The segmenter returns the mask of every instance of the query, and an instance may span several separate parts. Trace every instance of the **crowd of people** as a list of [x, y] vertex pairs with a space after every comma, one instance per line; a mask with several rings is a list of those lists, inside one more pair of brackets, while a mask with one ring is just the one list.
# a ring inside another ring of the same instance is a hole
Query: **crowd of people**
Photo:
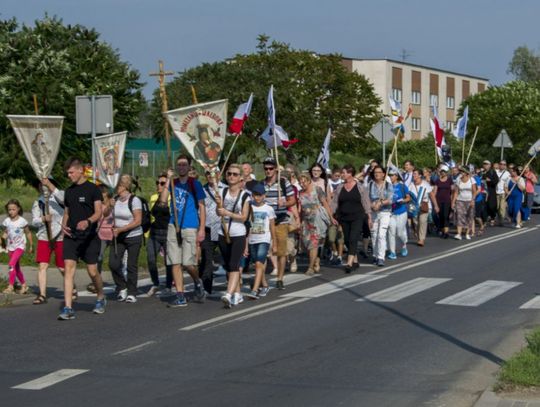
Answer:
[[[350, 164], [329, 170], [317, 162], [304, 172], [289, 164], [280, 169], [274, 157], [263, 160], [264, 177], [258, 182], [249, 163], [227, 165], [222, 174], [206, 170], [203, 184], [193, 167], [190, 156], [179, 155], [175, 169], [159, 175], [156, 180], [156, 191], [148, 201], [133, 193], [133, 178], [123, 174], [113, 194], [105, 185], [95, 185], [86, 178], [82, 161], [73, 157], [66, 163], [65, 169], [72, 184], [63, 192], [50, 179], [43, 179], [36, 188], [51, 191], [46, 200], [42, 193], [32, 206], [32, 225], [37, 228], [38, 293], [33, 303], [37, 305], [47, 303], [47, 271], [52, 254], [64, 280], [64, 306], [57, 319], [68, 320], [75, 318], [73, 303], [79, 295], [73, 281], [77, 263], [83, 260], [92, 281], [87, 288], [98, 296], [92, 312], [99, 314], [105, 313], [106, 303], [101, 275], [103, 262], [108, 261], [114, 284], [116, 301], [137, 303], [140, 250], [145, 249], [152, 286], [144, 291], [149, 296], [171, 297], [167, 305], [172, 308], [188, 306], [184, 282], [184, 271], [192, 278], [194, 289], [189, 297], [201, 302], [214, 291], [215, 264], [220, 264], [227, 274], [226, 292], [220, 298], [226, 308], [240, 305], [247, 298], [255, 300], [265, 297], [270, 290], [266, 273], [276, 277], [275, 288], [285, 290], [285, 272], [304, 272], [308, 277], [321, 273], [321, 263], [341, 267], [346, 274], [357, 270], [362, 259], [371, 259], [375, 266], [384, 267], [386, 263], [408, 255], [408, 246], [412, 239], [419, 248], [425, 246], [428, 233], [446, 239], [469, 240], [484, 233], [486, 227], [507, 224], [519, 229], [530, 218], [534, 186], [539, 181], [533, 171], [501, 161], [493, 164], [486, 160], [481, 166], [440, 164], [435, 168], [417, 168], [411, 160], [404, 163], [403, 170], [391, 165], [386, 169], [373, 159], [359, 170]], [[19, 263], [24, 250], [33, 251], [32, 235], [19, 202], [13, 198], [6, 205], [3, 240], [9, 254], [9, 284], [4, 292], [13, 293], [18, 279], [21, 294], [29, 290]], [[244, 292], [242, 278], [251, 267], [254, 272], [249, 292]], [[165, 269], [164, 287], [159, 279], [158, 259], [164, 257]], [[307, 262], [304, 270], [298, 270], [298, 254], [304, 254]]]

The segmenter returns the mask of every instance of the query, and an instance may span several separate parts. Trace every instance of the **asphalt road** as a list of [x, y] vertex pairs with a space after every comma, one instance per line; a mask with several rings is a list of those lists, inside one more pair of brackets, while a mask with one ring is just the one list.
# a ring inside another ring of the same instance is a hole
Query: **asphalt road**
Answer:
[[141, 298], [137, 304], [109, 302], [106, 315], [92, 315], [93, 299], [87, 296], [77, 304], [77, 320], [60, 322], [55, 319], [62, 302], [58, 298], [42, 306], [17, 306], [0, 309], [1, 334], [0, 373], [0, 406], [65, 406], [151, 405], [242, 406], [470, 406], [491, 382], [500, 364], [521, 346], [524, 331], [540, 323], [539, 234], [536, 216], [525, 229], [492, 228], [480, 239], [465, 241], [428, 239], [425, 249], [411, 246], [409, 258], [390, 263], [383, 269], [364, 264], [359, 272], [347, 276], [340, 269], [324, 268], [322, 276], [311, 278], [298, 274], [286, 276], [286, 291], [272, 290], [267, 298], [259, 301], [249, 301], [231, 310], [223, 309], [218, 298], [208, 298], [204, 304], [192, 303], [185, 309], [167, 309], [159, 298]]

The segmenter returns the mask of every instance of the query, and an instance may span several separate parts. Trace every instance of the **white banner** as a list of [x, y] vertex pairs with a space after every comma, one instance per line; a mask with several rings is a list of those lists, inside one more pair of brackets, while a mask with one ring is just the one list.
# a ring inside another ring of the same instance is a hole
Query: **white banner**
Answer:
[[12, 127], [21, 146], [36, 175], [39, 179], [46, 178], [50, 176], [59, 151], [64, 117], [60, 116], [15, 115], [7, 115]]
[[165, 112], [167, 118], [176, 136], [185, 147], [190, 155], [205, 168], [217, 166], [225, 143], [227, 115], [227, 99], [194, 105]]
[[96, 158], [97, 176], [99, 180], [111, 188], [115, 188], [117, 185], [121, 174], [127, 137], [127, 131], [114, 133], [97, 137], [94, 140], [94, 146], [96, 153]]

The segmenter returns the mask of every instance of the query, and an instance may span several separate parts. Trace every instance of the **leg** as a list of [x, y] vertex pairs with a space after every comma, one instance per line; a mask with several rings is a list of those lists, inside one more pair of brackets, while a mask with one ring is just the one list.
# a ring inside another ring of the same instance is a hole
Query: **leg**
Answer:
[[97, 263], [93, 264], [87, 264], [87, 272], [95, 286], [96, 290], [97, 298], [98, 300], [102, 300], [104, 297], [103, 285], [103, 281], [100, 273], [98, 272]]
[[39, 263], [38, 268], [38, 283], [39, 291], [40, 295], [46, 297], [46, 292], [47, 282], [46, 284], [47, 279], [47, 275], [48, 263]]
[[77, 263], [75, 260], [65, 259], [64, 284], [64, 298], [65, 306], [72, 309], [72, 297], [74, 285], [74, 276], [76, 268]]
[[117, 293], [127, 288], [127, 284], [122, 270], [123, 268], [123, 260], [127, 247], [125, 240], [117, 240], [116, 246], [116, 250], [110, 250], [109, 255], [109, 267], [111, 271], [113, 279], [115, 283]]
[[142, 235], [126, 239], [127, 255], [128, 253], [127, 264], [127, 282], [128, 295], [137, 296], [138, 269], [138, 260], [141, 247], [142, 243]]
[[426, 237], [427, 233], [427, 229], [428, 213], [420, 213], [418, 217], [418, 244], [424, 245]]
[[157, 256], [160, 245], [157, 241], [157, 239], [152, 230], [146, 244], [147, 260], [148, 269], [152, 282], [153, 286], [159, 286], [159, 277], [157, 265]]
[[214, 242], [211, 241], [211, 234], [209, 229], [207, 229], [205, 235], [205, 240], [201, 244], [201, 261], [199, 267], [199, 276], [203, 283], [204, 288], [208, 293], [212, 293], [213, 283], [213, 262]]
[[395, 254], [396, 252], [396, 239], [398, 227], [397, 222], [398, 224], [398, 219], [400, 215], [398, 215], [392, 214], [389, 221], [388, 234], [388, 248], [390, 252], [390, 253]]

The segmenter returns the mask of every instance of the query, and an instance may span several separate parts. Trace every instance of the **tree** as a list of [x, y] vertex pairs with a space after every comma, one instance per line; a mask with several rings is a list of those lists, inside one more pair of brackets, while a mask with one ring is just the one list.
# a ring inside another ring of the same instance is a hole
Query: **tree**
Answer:
[[528, 82], [534, 82], [540, 80], [540, 56], [536, 54], [526, 46], [521, 46], [514, 50], [513, 57], [506, 72], [513, 75], [516, 79]]
[[[266, 98], [270, 85], [274, 85], [274, 97], [277, 114], [276, 120], [288, 133], [291, 138], [297, 138], [301, 141], [288, 150], [287, 158], [292, 161], [307, 157], [314, 161], [324, 140], [329, 123], [333, 126], [335, 134], [331, 147], [333, 151], [341, 150], [351, 152], [359, 151], [363, 146], [366, 134], [379, 117], [378, 109], [381, 101], [375, 94], [372, 85], [362, 76], [347, 71], [342, 64], [340, 55], [317, 55], [310, 51], [293, 49], [287, 44], [270, 40], [266, 35], [259, 35], [256, 54], [237, 55], [228, 60], [215, 63], [206, 63], [183, 72], [166, 86], [170, 109], [192, 104], [190, 85], [195, 85], [199, 102], [225, 98], [229, 99], [229, 119], [231, 119], [237, 106], [246, 100], [252, 91], [255, 99], [252, 112], [237, 145], [233, 159], [237, 159], [239, 154], [254, 160], [268, 154], [258, 136], [267, 126]], [[152, 105], [153, 127], [161, 130], [159, 137], [163, 134], [160, 97], [156, 90]]]
[[144, 99], [141, 92], [142, 85], [139, 81], [139, 74], [125, 62], [121, 61], [118, 52], [100, 40], [97, 31], [78, 25], [64, 25], [61, 19], [46, 16], [41, 20], [36, 21], [34, 27], [19, 25], [15, 19], [0, 21], [0, 149], [5, 153], [0, 156], [0, 180], [8, 181], [15, 178], [33, 179], [33, 172], [28, 164], [5, 115], [10, 114], [34, 114], [32, 95], [37, 95], [39, 114], [65, 116], [61, 149], [53, 173], [55, 177], [61, 176], [63, 163], [69, 155], [79, 155], [85, 160], [90, 160], [91, 148], [86, 136], [75, 134], [75, 96], [89, 94], [109, 94], [113, 96], [115, 130], [133, 130], [137, 128], [140, 113], [144, 107]]
[[485, 159], [496, 160], [500, 159], [500, 149], [491, 146], [502, 129], [507, 131], [513, 143], [513, 148], [505, 151], [505, 158], [516, 163], [523, 163], [528, 158], [526, 154], [531, 145], [540, 137], [540, 82], [528, 83], [521, 81], [513, 81], [500, 86], [488, 88], [485, 92], [473, 95], [465, 100], [461, 106], [459, 114], [461, 115], [465, 105], [469, 105], [469, 115], [468, 132], [471, 136], [477, 125], [479, 129], [474, 149], [477, 154]]

